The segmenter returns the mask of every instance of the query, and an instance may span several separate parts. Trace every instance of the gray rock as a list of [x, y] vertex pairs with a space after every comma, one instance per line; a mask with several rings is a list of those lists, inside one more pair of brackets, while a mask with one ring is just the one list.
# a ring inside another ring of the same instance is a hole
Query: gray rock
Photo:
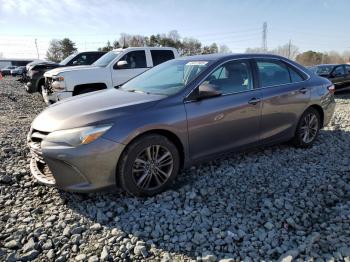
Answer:
[[51, 260], [55, 257], [55, 253], [54, 249], [51, 249], [47, 252], [46, 257]]
[[13, 249], [17, 249], [20, 245], [20, 244], [19, 240], [11, 240], [7, 242], [4, 244], [5, 249], [6, 248]]
[[36, 243], [35, 243], [33, 238], [30, 238], [27, 243], [26, 242], [22, 248], [23, 252], [26, 253], [29, 251], [33, 250], [34, 248], [35, 250]]
[[274, 225], [270, 222], [266, 222], [264, 225], [265, 228], [269, 230], [273, 229], [274, 227]]
[[90, 257], [89, 256], [88, 262], [98, 262], [99, 260], [98, 256], [94, 255]]
[[104, 246], [100, 256], [101, 261], [105, 261], [108, 260], [109, 256], [109, 252], [107, 246]]
[[282, 254], [278, 260], [280, 262], [291, 262], [296, 259], [296, 258], [299, 254], [299, 251], [297, 250], [290, 250], [286, 252], [287, 253]]
[[97, 223], [93, 224], [90, 228], [91, 230], [98, 231], [98, 230], [102, 229], [102, 228], [101, 224]]
[[31, 261], [35, 259], [40, 253], [38, 250], [32, 250], [26, 253], [21, 256], [20, 255], [20, 260], [25, 261]]
[[86, 260], [87, 257], [86, 254], [83, 253], [78, 255], [75, 257], [76, 262], [77, 261], [82, 261]]

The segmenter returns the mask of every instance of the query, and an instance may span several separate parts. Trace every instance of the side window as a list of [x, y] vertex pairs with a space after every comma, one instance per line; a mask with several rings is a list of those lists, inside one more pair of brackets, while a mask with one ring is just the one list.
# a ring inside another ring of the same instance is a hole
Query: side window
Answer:
[[261, 83], [261, 87], [266, 87], [285, 84], [291, 83], [289, 72], [288, 68], [282, 63], [275, 61], [277, 62], [267, 61], [257, 61], [257, 66], [259, 71], [259, 75]]
[[345, 71], [343, 66], [339, 66], [335, 68], [333, 74], [335, 76], [341, 76], [345, 75]]
[[126, 61], [128, 64], [122, 69], [129, 69], [142, 68], [146, 68], [147, 66], [145, 51], [141, 50], [139, 51], [132, 51], [124, 55], [119, 61]]
[[77, 56], [71, 61], [70, 62], [69, 64], [72, 65], [87, 65], [88, 63], [88, 59], [86, 54], [81, 54]]
[[300, 82], [305, 80], [298, 72], [291, 67], [288, 67], [290, 75], [291, 81], [291, 82], [295, 83], [293, 82]]
[[346, 65], [345, 67], [346, 71], [346, 74], [350, 75], [350, 65]]
[[172, 59], [174, 59], [174, 55], [173, 51], [169, 50], [151, 50], [151, 54], [153, 63], [153, 66], [155, 66], [162, 63]]
[[88, 60], [87, 58], [87, 61], [89, 65], [93, 63], [102, 56], [101, 55], [100, 53], [88, 53], [87, 56]]
[[224, 64], [214, 71], [205, 81], [206, 82], [213, 85], [220, 91], [224, 94], [228, 94], [251, 90], [253, 89], [253, 80], [250, 65], [248, 62], [232, 61], [233, 62], [228, 62]]

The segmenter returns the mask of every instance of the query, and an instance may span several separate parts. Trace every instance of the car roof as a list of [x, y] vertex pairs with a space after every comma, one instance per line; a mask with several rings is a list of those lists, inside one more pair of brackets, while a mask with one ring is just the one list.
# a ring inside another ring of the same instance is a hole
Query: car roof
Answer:
[[269, 54], [255, 53], [233, 53], [228, 54], [216, 53], [215, 54], [197, 55], [178, 58], [180, 60], [209, 60], [214, 61], [224, 59], [230, 59], [249, 58], [262, 58], [281, 59], [287, 59], [281, 56]]
[[113, 51], [117, 51], [119, 52], [127, 50], [176, 50], [175, 48], [171, 47], [129, 47], [125, 48], [119, 48], [111, 50]]

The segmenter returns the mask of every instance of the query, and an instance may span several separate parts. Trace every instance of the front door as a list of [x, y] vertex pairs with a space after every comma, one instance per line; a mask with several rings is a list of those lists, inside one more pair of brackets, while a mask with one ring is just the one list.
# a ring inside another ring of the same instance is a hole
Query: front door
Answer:
[[185, 102], [185, 107], [187, 115], [190, 153], [193, 160], [214, 154], [221, 153], [244, 146], [254, 144], [259, 141], [260, 132], [259, 128], [261, 112], [261, 104], [259, 100], [261, 97], [261, 90], [254, 90], [253, 76], [249, 60], [234, 60], [225, 63], [217, 68], [203, 83], [211, 84], [221, 92], [221, 96], [205, 99]]
[[[144, 50], [138, 50], [136, 51], [131, 51], [126, 54], [117, 62], [116, 62], [111, 70], [112, 70], [112, 78], [113, 86], [115, 87], [125, 83], [126, 82], [132, 78], [144, 72], [148, 69], [146, 55]], [[126, 61], [128, 63], [124, 65], [125, 66], [119, 67], [117, 65], [119, 61]]]

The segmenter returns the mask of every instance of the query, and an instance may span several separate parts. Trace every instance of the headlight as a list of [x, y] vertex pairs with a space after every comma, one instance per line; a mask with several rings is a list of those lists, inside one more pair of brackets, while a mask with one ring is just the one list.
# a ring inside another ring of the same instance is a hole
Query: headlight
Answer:
[[55, 76], [51, 79], [53, 79], [53, 81], [58, 81], [59, 82], [64, 81], [64, 77], [62, 76]]
[[49, 142], [58, 143], [62, 143], [67, 144], [71, 146], [77, 146], [85, 144], [88, 144], [94, 141], [104, 134], [104, 133], [112, 127], [112, 125], [103, 125], [99, 126], [94, 126], [78, 128], [71, 129], [65, 130], [61, 130], [50, 133], [45, 139], [45, 141]]

